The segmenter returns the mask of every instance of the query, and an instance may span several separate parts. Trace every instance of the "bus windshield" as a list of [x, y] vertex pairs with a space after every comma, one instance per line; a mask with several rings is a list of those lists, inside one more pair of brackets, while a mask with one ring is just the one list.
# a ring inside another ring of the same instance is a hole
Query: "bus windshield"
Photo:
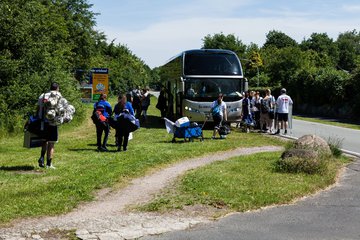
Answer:
[[241, 68], [237, 59], [236, 55], [227, 53], [201, 52], [190, 52], [185, 54], [184, 75], [242, 75]]
[[224, 101], [236, 101], [241, 99], [241, 81], [238, 79], [214, 78], [192, 78], [185, 80], [185, 98], [196, 101], [211, 101], [217, 98], [219, 93], [224, 94]]

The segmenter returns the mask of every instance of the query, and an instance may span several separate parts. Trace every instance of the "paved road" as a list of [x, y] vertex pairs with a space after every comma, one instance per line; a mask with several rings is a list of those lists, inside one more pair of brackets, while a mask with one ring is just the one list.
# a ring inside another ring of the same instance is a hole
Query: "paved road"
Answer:
[[[241, 239], [272, 240], [292, 239], [301, 240], [310, 239], [315, 240], [356, 239], [360, 239], [360, 159], [346, 167], [344, 174], [337, 185], [330, 189], [313, 196], [300, 201], [293, 205], [281, 206], [274, 207], [254, 212], [243, 213], [239, 213], [231, 215], [213, 223], [195, 227], [188, 230], [171, 232], [163, 235], [143, 238], [147, 240], [163, 240], [167, 239], [178, 240], [199, 240], [203, 239], [210, 240], [220, 239], [225, 240]], [[325, 138], [330, 137], [343, 138], [343, 148], [352, 151], [359, 152], [360, 142], [360, 131], [346, 129], [337, 127], [327, 126], [316, 123], [312, 123], [294, 120], [292, 135], [297, 137], [307, 134], [316, 134]]]

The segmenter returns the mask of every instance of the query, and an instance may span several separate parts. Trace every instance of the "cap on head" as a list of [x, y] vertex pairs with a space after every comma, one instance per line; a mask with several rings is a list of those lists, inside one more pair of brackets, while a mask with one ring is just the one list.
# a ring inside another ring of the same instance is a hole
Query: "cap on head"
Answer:
[[59, 89], [59, 84], [57, 82], [53, 82], [52, 84], [51, 82], [50, 90], [54, 91]]
[[286, 89], [284, 88], [281, 89], [281, 94], [286, 93]]

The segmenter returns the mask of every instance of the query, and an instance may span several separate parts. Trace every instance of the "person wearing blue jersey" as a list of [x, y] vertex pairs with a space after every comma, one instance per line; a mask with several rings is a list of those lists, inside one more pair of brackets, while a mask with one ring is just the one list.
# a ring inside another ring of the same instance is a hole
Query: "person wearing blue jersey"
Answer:
[[[96, 123], [97, 143], [97, 147], [98, 151], [104, 152], [108, 151], [107, 147], [107, 143], [108, 137], [110, 131], [110, 127], [108, 121], [106, 120], [107, 121], [98, 122]], [[112, 112], [112, 108], [110, 104], [106, 99], [107, 99], [107, 95], [103, 93], [102, 93], [99, 98], [98, 103], [97, 101], [94, 105], [94, 112], [96, 111], [100, 111], [105, 118], [107, 119], [111, 116]], [[102, 135], [104, 132], [104, 138], [102, 143], [101, 139], [102, 141]]]

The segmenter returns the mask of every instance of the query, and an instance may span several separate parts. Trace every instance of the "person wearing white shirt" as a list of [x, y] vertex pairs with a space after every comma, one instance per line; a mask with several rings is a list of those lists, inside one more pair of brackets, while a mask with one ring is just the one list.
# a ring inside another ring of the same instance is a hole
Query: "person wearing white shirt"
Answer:
[[279, 134], [280, 132], [280, 125], [282, 130], [283, 128], [284, 130], [284, 134], [287, 134], [288, 121], [289, 105], [292, 105], [293, 103], [291, 97], [286, 94], [286, 89], [284, 88], [281, 89], [281, 94], [278, 98], [276, 102], [277, 111], [278, 117], [278, 129], [275, 134]]
[[220, 93], [218, 96], [218, 99], [213, 102], [211, 106], [211, 110], [213, 119], [215, 126], [213, 134], [212, 139], [214, 139], [221, 126], [223, 121], [227, 122], [227, 110], [226, 112], [227, 107], [226, 104], [223, 100], [223, 94]]

